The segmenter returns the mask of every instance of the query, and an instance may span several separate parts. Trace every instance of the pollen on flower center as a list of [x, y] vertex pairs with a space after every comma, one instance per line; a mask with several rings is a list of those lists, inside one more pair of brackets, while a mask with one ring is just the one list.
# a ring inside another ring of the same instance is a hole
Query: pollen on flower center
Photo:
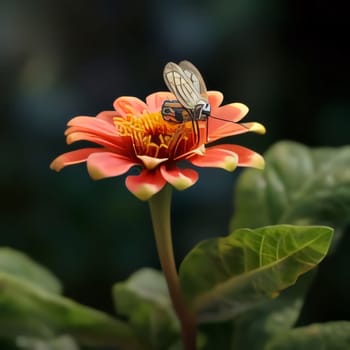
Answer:
[[131, 139], [136, 155], [140, 156], [145, 155], [157, 158], [174, 158], [190, 150], [190, 148], [193, 144], [193, 140], [192, 129], [189, 123], [174, 124], [164, 121], [164, 120], [160, 112], [154, 113], [146, 113], [136, 116], [132, 114], [129, 114], [124, 117], [114, 117], [114, 123], [119, 136], [129, 137]]

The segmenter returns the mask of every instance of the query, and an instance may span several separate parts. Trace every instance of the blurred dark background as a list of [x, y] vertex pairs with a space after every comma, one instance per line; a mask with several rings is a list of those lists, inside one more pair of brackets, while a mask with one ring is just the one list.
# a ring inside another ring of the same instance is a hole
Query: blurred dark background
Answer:
[[[66, 145], [63, 134], [66, 122], [75, 115], [94, 115], [100, 111], [111, 109], [115, 98], [122, 95], [144, 97], [152, 92], [166, 89], [161, 76], [165, 62], [187, 59], [193, 62], [204, 75], [209, 89], [225, 92], [225, 102], [243, 102], [251, 108], [246, 121], [259, 121], [267, 127], [267, 136], [245, 135], [233, 140], [263, 153], [275, 141], [290, 139], [312, 146], [339, 146], [349, 143], [350, 109], [349, 95], [348, 12], [344, 1], [257, 0], [175, 1], [98, 1], [0, 0], [0, 102], [1, 106], [0, 147], [2, 165], [0, 175], [1, 200], [0, 245], [7, 245], [25, 252], [55, 273], [64, 283], [66, 295], [86, 304], [112, 312], [110, 286], [144, 265], [159, 267], [146, 203], [140, 202], [127, 191], [122, 177], [94, 182], [88, 176], [84, 165], [69, 167], [59, 174], [49, 171], [49, 163], [58, 155], [73, 148]], [[175, 247], [179, 261], [200, 239], [226, 234], [232, 209], [232, 190], [239, 171], [232, 174], [218, 170], [202, 169], [199, 183], [187, 191], [174, 193], [173, 211]], [[311, 318], [314, 322], [334, 319], [350, 319], [349, 253], [350, 241], [347, 235], [339, 253], [322, 271], [323, 281], [315, 295]], [[336, 298], [337, 304], [328, 302], [332, 298]], [[332, 283], [326, 283], [332, 275]]]

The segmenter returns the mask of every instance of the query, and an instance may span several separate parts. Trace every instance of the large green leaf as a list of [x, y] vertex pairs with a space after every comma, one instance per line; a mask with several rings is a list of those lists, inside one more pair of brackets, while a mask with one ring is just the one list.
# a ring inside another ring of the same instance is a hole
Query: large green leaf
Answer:
[[279, 142], [270, 148], [265, 154], [266, 166], [264, 171], [250, 169], [246, 169], [238, 181], [235, 196], [235, 212], [231, 225], [231, 229], [246, 227], [252, 228], [276, 224], [325, 225], [340, 229], [350, 221], [350, 147], [310, 149], [300, 144], [292, 142]]
[[136, 335], [128, 325], [94, 309], [81, 305], [61, 296], [52, 293], [19, 277], [4, 272], [0, 272], [0, 336], [9, 337], [27, 336], [41, 338], [50, 338], [62, 334], [71, 335], [81, 343], [91, 345], [104, 345], [119, 346], [123, 349], [137, 350], [150, 349], [146, 344], [140, 344]]
[[308, 326], [297, 328], [281, 333], [270, 341], [263, 349], [268, 350], [346, 350], [350, 349], [350, 322], [342, 321], [335, 321], [337, 322], [332, 322], [320, 324], [313, 324]]
[[265, 302], [239, 315], [232, 321], [216, 323], [208, 323], [201, 325], [200, 329], [207, 341], [204, 350], [216, 349], [241, 350], [245, 349], [254, 350], [261, 350], [268, 341], [273, 337], [280, 333], [290, 329], [296, 322], [303, 304], [304, 297], [315, 274], [315, 269], [299, 277], [298, 283], [282, 291], [279, 297]]
[[17, 276], [18, 278], [23, 279], [27, 282], [41, 287], [46, 290], [53, 293], [60, 294], [62, 289], [59, 280], [49, 271], [45, 268], [41, 266], [31, 259], [24, 254], [11, 248], [4, 247], [0, 247], [0, 272], [5, 272], [11, 275]]
[[144, 268], [131, 275], [127, 281], [116, 283], [113, 288], [113, 292], [115, 303], [117, 313], [128, 318], [129, 322], [140, 337], [152, 345], [153, 350], [167, 349], [179, 339], [179, 325], [173, 311], [169, 297], [167, 286], [163, 276], [161, 272], [148, 268]]
[[270, 226], [257, 229], [238, 229], [227, 237], [208, 240], [201, 243], [192, 250], [185, 258], [180, 267], [180, 280], [182, 288], [190, 303], [198, 313], [200, 321], [208, 321], [229, 319], [250, 307], [263, 300], [277, 296], [280, 291], [295, 283], [296, 279], [302, 274], [311, 269], [323, 259], [329, 247], [331, 241], [333, 229], [321, 226], [300, 226], [281, 225], [277, 226]]
[[265, 344], [273, 337], [292, 328], [298, 319], [303, 304], [303, 300], [311, 282], [315, 274], [313, 270], [300, 277], [297, 283], [291, 287], [281, 292], [279, 297], [260, 304], [260, 305], [239, 315], [234, 321], [234, 333], [232, 336], [231, 346], [226, 349], [235, 350], [247, 349], [252, 350], [259, 350], [263, 349]]

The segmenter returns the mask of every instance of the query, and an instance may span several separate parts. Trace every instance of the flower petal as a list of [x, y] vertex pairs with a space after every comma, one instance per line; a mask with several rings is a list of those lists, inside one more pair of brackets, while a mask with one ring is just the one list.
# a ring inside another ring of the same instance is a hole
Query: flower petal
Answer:
[[84, 148], [82, 149], [76, 150], [69, 152], [63, 154], [58, 157], [52, 161], [49, 168], [58, 172], [63, 168], [69, 165], [77, 164], [86, 161], [89, 156], [93, 153], [98, 152], [103, 152], [103, 149], [99, 148]]
[[260, 169], [264, 169], [265, 163], [264, 158], [259, 154], [245, 147], [237, 145], [226, 144], [222, 144], [217, 146], [216, 147], [236, 153], [238, 157], [238, 164], [239, 166], [248, 167], [252, 167]]
[[243, 125], [238, 123], [234, 123], [226, 122], [226, 124], [222, 124], [219, 128], [214, 128], [212, 125], [212, 119], [209, 118], [208, 123], [208, 142], [212, 142], [219, 139], [226, 137], [231, 136], [242, 134], [250, 131], [249, 128], [248, 128]]
[[[96, 119], [96, 117], [79, 116], [70, 120], [67, 124], [69, 128], [65, 132], [66, 137], [70, 132], [75, 131], [87, 131], [97, 135], [106, 135], [112, 137], [116, 136], [117, 134], [115, 126], [108, 122], [102, 119]], [[75, 129], [71, 129], [72, 126]]]
[[152, 94], [151, 94], [146, 97], [146, 103], [148, 107], [148, 111], [152, 113], [155, 112], [159, 112], [161, 109], [162, 105], [165, 100], [176, 100], [176, 97], [170, 92], [157, 92]]
[[234, 122], [238, 122], [239, 121], [248, 113], [249, 109], [247, 106], [241, 103], [232, 103], [216, 108], [212, 108], [212, 115], [217, 118], [220, 118], [226, 121]]
[[122, 154], [127, 154], [130, 149], [133, 150], [132, 145], [127, 138], [116, 137], [112, 140], [106, 137], [102, 137], [98, 135], [97, 136], [93, 134], [85, 132], [73, 132], [68, 134], [66, 140], [67, 144], [71, 144], [78, 141], [89, 141], [114, 150]]
[[160, 168], [161, 173], [165, 180], [173, 186], [178, 190], [183, 190], [188, 188], [196, 183], [199, 177], [198, 173], [195, 170], [191, 169], [180, 169], [174, 166], [170, 168], [168, 168], [164, 165], [163, 164]]
[[242, 123], [242, 125], [249, 129], [249, 131], [257, 133], [262, 135], [266, 133], [266, 129], [265, 129], [264, 125], [261, 124], [257, 122], [249, 122], [247, 123]]
[[210, 167], [221, 168], [228, 171], [233, 171], [237, 167], [238, 161], [238, 157], [236, 153], [230, 150], [220, 148], [221, 144], [217, 146], [214, 146], [207, 148], [205, 153], [203, 156], [199, 155], [195, 155], [188, 159], [193, 165], [201, 167]]
[[127, 177], [125, 183], [130, 192], [134, 194], [138, 198], [141, 200], [147, 200], [160, 191], [165, 185], [166, 181], [160, 173], [159, 168], [154, 169], [156, 170], [150, 171], [146, 169], [142, 170], [140, 174], [135, 176], [131, 175]]
[[221, 105], [221, 104], [223, 100], [223, 95], [221, 92], [217, 91], [208, 91], [207, 93], [208, 97], [208, 101], [211, 106], [211, 108], [215, 108]]
[[265, 132], [265, 128], [262, 124], [254, 122], [247, 123], [223, 122], [220, 121], [220, 126], [216, 128], [214, 124], [218, 125], [217, 123], [213, 123], [213, 119], [209, 117], [208, 124], [208, 142], [212, 142], [218, 139], [230, 136], [241, 134], [248, 132], [256, 132], [262, 134]]
[[144, 155], [137, 155], [137, 159], [138, 157], [143, 163], [146, 169], [151, 170], [158, 166], [160, 164], [169, 159], [167, 158], [157, 158]]
[[68, 127], [65, 132], [66, 140], [68, 144], [83, 140], [93, 142], [109, 148], [112, 148], [123, 154], [130, 152], [132, 152], [132, 144], [130, 138], [123, 136], [119, 136], [115, 126], [102, 119], [98, 119], [91, 117], [82, 117], [76, 117], [68, 122]]
[[114, 126], [114, 117], [118, 116], [118, 113], [114, 110], [112, 111], [103, 111], [97, 114], [95, 118], [103, 120]]
[[137, 162], [127, 157], [115, 153], [107, 152], [102, 153], [98, 153], [92, 154], [88, 157], [87, 162], [87, 166], [89, 174], [95, 181], [102, 178], [117, 176], [123, 174], [129, 170], [133, 166], [138, 164]]
[[125, 117], [128, 114], [133, 114], [131, 115], [137, 116], [142, 114], [146, 111], [148, 110], [147, 105], [141, 100], [135, 97], [129, 96], [123, 96], [118, 98], [114, 101], [113, 105], [119, 116]]

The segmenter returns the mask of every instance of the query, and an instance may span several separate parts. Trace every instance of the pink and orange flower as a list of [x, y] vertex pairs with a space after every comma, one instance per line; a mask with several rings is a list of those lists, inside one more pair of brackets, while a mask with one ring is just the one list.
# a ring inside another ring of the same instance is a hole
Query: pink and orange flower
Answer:
[[[100, 146], [84, 148], [65, 153], [55, 159], [50, 165], [51, 169], [58, 171], [69, 165], [86, 162], [89, 174], [94, 180], [126, 174], [131, 167], [138, 167], [141, 171], [136, 175], [127, 175], [126, 180], [126, 186], [135, 196], [142, 200], [147, 200], [157, 193], [168, 183], [180, 190], [186, 189], [197, 182], [199, 175], [190, 165], [201, 167], [216, 167], [231, 171], [240, 166], [264, 168], [264, 158], [250, 149], [238, 145], [224, 144], [211, 146], [206, 144], [222, 138], [251, 131], [264, 134], [265, 129], [261, 124], [253, 122], [249, 123], [237, 123], [248, 113], [248, 108], [240, 103], [233, 103], [221, 106], [223, 95], [216, 91], [208, 91], [208, 97], [212, 115], [226, 120], [209, 118], [208, 122], [203, 121], [199, 122], [200, 134], [199, 143], [194, 136], [194, 130], [191, 122], [176, 124], [165, 121], [161, 114], [161, 107], [164, 100], [176, 100], [175, 96], [169, 92], [157, 92], [147, 96], [146, 103], [135, 97], [119, 97], [114, 101], [114, 111], [103, 111], [95, 117], [79, 116], [72, 119], [68, 122], [68, 127], [65, 133], [67, 144], [71, 144], [78, 141], [88, 141]], [[180, 168], [180, 162], [184, 167]]]

